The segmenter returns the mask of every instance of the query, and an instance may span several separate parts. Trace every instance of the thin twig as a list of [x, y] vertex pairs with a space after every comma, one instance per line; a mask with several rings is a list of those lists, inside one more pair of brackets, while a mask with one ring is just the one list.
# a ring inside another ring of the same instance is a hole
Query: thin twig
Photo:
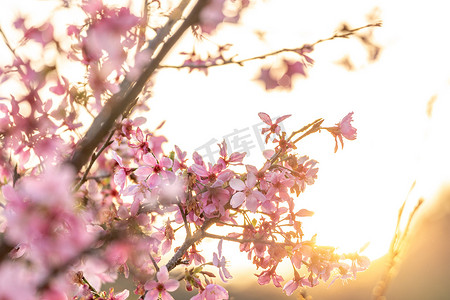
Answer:
[[2, 36], [4, 40], [5, 44], [7, 47], [15, 57], [17, 56], [16, 53], [15, 49], [13, 49], [11, 45], [2, 28], [0, 26], [0, 33]]
[[322, 42], [329, 41], [340, 38], [347, 38], [352, 35], [356, 32], [363, 29], [370, 27], [380, 27], [382, 24], [379, 22], [348, 30], [344, 33], [337, 33], [330, 37], [325, 39], [321, 39], [312, 44], [306, 44], [301, 47], [291, 48], [285, 48], [281, 49], [271, 52], [252, 57], [239, 60], [235, 60], [232, 58], [228, 60], [223, 61], [216, 63], [195, 64], [171, 65], [160, 65], [159, 68], [170, 68], [174, 69], [191, 68], [195, 68], [202, 69], [221, 66], [233, 64], [242, 65], [247, 62], [256, 60], [260, 60], [286, 52], [291, 52], [298, 53], [306, 47], [312, 47]]

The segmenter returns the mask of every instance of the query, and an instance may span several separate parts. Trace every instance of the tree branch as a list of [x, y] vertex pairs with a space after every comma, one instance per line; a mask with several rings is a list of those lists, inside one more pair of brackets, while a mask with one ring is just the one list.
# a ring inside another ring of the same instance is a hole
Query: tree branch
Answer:
[[169, 272], [170, 271], [175, 268], [178, 264], [178, 262], [190, 247], [204, 238], [206, 233], [206, 230], [216, 222], [217, 222], [217, 219], [207, 219], [203, 224], [201, 228], [200, 228], [196, 231], [194, 233], [191, 237], [187, 237], [182, 245], [166, 265], [166, 266]]

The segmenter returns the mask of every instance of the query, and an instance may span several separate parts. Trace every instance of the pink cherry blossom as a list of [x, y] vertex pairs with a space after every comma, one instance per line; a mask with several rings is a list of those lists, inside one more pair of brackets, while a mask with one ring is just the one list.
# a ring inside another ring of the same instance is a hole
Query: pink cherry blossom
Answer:
[[111, 288], [105, 300], [126, 300], [129, 296], [129, 291], [126, 289], [121, 292], [117, 294], [114, 294], [114, 290], [115, 289]]
[[271, 68], [269, 67], [262, 67], [260, 71], [260, 75], [259, 76], [256, 80], [261, 81], [264, 83], [265, 89], [266, 91], [274, 89], [279, 86], [279, 85], [278, 81], [271, 72]]
[[219, 268], [219, 274], [222, 280], [222, 281], [227, 282], [226, 278], [227, 279], [231, 279], [232, 277], [228, 270], [226, 268], [226, 261], [225, 257], [222, 256], [222, 246], [223, 240], [222, 238], [219, 242], [218, 247], [218, 255], [217, 253], [213, 253], [213, 265]]
[[248, 173], [245, 183], [241, 180], [235, 178], [230, 180], [230, 185], [234, 190], [238, 192], [233, 195], [230, 201], [230, 203], [233, 208], [237, 208], [245, 202], [247, 208], [253, 212], [256, 212], [257, 208], [266, 200], [265, 196], [259, 191], [254, 189], [257, 182], [254, 173]]
[[270, 186], [266, 196], [267, 199], [270, 199], [277, 194], [281, 199], [286, 200], [290, 199], [289, 190], [294, 184], [294, 180], [286, 177], [284, 173], [272, 173], [272, 174], [269, 180], [270, 182]]
[[297, 290], [300, 287], [306, 286], [310, 286], [311, 285], [309, 281], [306, 278], [298, 276], [297, 280], [296, 278], [290, 280], [283, 286], [283, 290], [286, 294], [288, 296], [292, 295], [296, 289]]
[[356, 129], [350, 124], [353, 120], [352, 115], [353, 117], [353, 112], [349, 112], [341, 121], [342, 122], [337, 123], [335, 127], [329, 127], [323, 128], [329, 131], [333, 136], [335, 139], [336, 144], [335, 145], [335, 152], [337, 152], [338, 148], [338, 138], [340, 142], [343, 149], [344, 144], [343, 141], [343, 137], [349, 140], [354, 140], [356, 139], [357, 129]]
[[131, 170], [130, 168], [124, 166], [122, 159], [115, 151], [112, 151], [112, 155], [114, 160], [116, 161], [119, 166], [116, 170], [114, 176], [114, 181], [117, 186], [120, 187], [120, 191], [123, 191], [124, 188], [126, 183], [127, 177], [130, 174]]
[[218, 25], [224, 21], [225, 16], [222, 10], [223, 10], [224, 6], [225, 0], [211, 0], [207, 6], [203, 8], [201, 12], [199, 17], [200, 21], [200, 26], [203, 32], [210, 34], [215, 30]]
[[190, 299], [193, 300], [225, 300], [229, 298], [228, 291], [227, 293], [226, 289], [218, 285], [214, 284], [208, 284], [205, 288], [205, 289], [195, 296]]
[[268, 132], [265, 141], [267, 143], [269, 139], [271, 134], [275, 134], [280, 135], [281, 129], [279, 125], [281, 122], [291, 116], [292, 115], [285, 115], [280, 117], [276, 119], [275, 123], [272, 122], [272, 120], [268, 114], [261, 112], [257, 114], [261, 119], [262, 121], [268, 125], [269, 125], [269, 128], [263, 128], [261, 132], [264, 134]]
[[152, 152], [147, 154], [143, 155], [142, 159], [145, 164], [137, 169], [134, 173], [139, 176], [148, 178], [148, 184], [150, 188], [154, 188], [162, 182], [162, 178], [168, 179], [166, 178], [172, 177], [173, 173], [166, 170], [172, 166], [172, 160], [167, 157], [163, 157], [158, 161]]
[[168, 292], [172, 292], [179, 288], [179, 282], [174, 279], [169, 279], [169, 275], [167, 267], [163, 265], [157, 273], [157, 281], [152, 280], [147, 282], [145, 285], [145, 289], [148, 290], [144, 300], [157, 300], [159, 296], [161, 300], [175, 300]]
[[293, 177], [292, 177], [295, 181], [293, 188], [296, 192], [297, 196], [302, 192], [304, 192], [306, 185], [310, 185], [314, 184], [315, 180], [317, 178], [318, 168], [315, 168], [318, 162], [314, 160], [310, 160], [308, 156], [303, 156], [298, 158], [292, 157], [292, 159], [287, 161], [287, 165], [292, 169], [292, 173]]
[[256, 276], [258, 277], [258, 281], [257, 282], [261, 285], [265, 285], [269, 283], [272, 279], [273, 284], [277, 287], [281, 287], [281, 282], [284, 280], [283, 277], [277, 274], [276, 273], [276, 269], [275, 267], [268, 270], [266, 270]]

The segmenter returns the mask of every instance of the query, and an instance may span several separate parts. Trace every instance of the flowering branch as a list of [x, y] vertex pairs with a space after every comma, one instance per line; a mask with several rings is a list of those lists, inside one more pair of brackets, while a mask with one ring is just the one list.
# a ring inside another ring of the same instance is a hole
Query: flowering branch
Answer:
[[[142, 90], [148, 80], [157, 68], [163, 59], [187, 29], [198, 21], [198, 17], [203, 7], [207, 4], [207, 0], [199, 0], [177, 30], [164, 43], [156, 56], [144, 68], [136, 82], [129, 79], [124, 79], [125, 87], [111, 97], [97, 117], [94, 120], [91, 126], [84, 137], [78, 144], [69, 162], [78, 172], [82, 168], [89, 158], [97, 145], [100, 143], [114, 125], [117, 118], [128, 109]], [[182, 1], [181, 5], [174, 12], [172, 17], [154, 39], [150, 43], [150, 48], [156, 48], [168, 35], [178, 19], [185, 7], [189, 1]], [[128, 82], [133, 82], [133, 84], [128, 84]]]
[[364, 29], [372, 27], [382, 27], [381, 21], [376, 23], [368, 24], [367, 25], [352, 29], [347, 29], [344, 31], [339, 33], [335, 33], [334, 35], [328, 38], [318, 40], [311, 44], [306, 44], [300, 47], [292, 48], [285, 48], [252, 57], [239, 60], [234, 60], [234, 57], [227, 60], [222, 60], [218, 62], [207, 62], [203, 64], [195, 63], [188, 63], [181, 65], [160, 65], [159, 68], [164, 68], [181, 69], [185, 68], [196, 69], [202, 69], [227, 65], [236, 64], [242, 66], [247, 62], [257, 60], [262, 60], [282, 53], [291, 52], [299, 54], [306, 51], [311, 52], [315, 45], [319, 44], [323, 42], [341, 38], [348, 38], [357, 32]]
[[[82, 25], [68, 25], [66, 38], [77, 40], [68, 51], [63, 50], [61, 41], [55, 37], [53, 23], [49, 21], [37, 26], [29, 26], [24, 18], [17, 19], [13, 26], [24, 33], [20, 50], [30, 41], [41, 45], [43, 57], [52, 49], [86, 67], [86, 82], [73, 84], [59, 72], [55, 62], [51, 65], [16, 56], [11, 65], [0, 68], [0, 82], [16, 80], [25, 91], [0, 99], [0, 173], [2, 181], [2, 234], [0, 238], [0, 277], [6, 289], [0, 291], [0, 299], [65, 298], [101, 298], [107, 300], [125, 300], [129, 292], [101, 291], [101, 284], [114, 278], [119, 273], [136, 281], [136, 293], [143, 299], [171, 299], [170, 293], [179, 287], [179, 281], [169, 278], [169, 271], [182, 264], [186, 266], [184, 279], [187, 290], [197, 288], [198, 294], [191, 299], [228, 298], [227, 290], [213, 283], [214, 273], [202, 269], [215, 267], [224, 283], [231, 278], [222, 249], [223, 240], [233, 241], [262, 272], [256, 275], [261, 285], [271, 282], [278, 288], [284, 280], [276, 271], [282, 260], [291, 260], [294, 270], [292, 279], [285, 284], [284, 291], [289, 295], [300, 286], [314, 286], [334, 275], [346, 279], [367, 268], [368, 260], [358, 254], [338, 255], [334, 248], [315, 245], [315, 237], [305, 240], [302, 228], [303, 218], [313, 216], [312, 212], [296, 207], [295, 198], [317, 179], [317, 161], [296, 153], [296, 144], [307, 136], [321, 130], [329, 132], [337, 143], [356, 139], [356, 129], [351, 125], [353, 112], [333, 126], [323, 128], [324, 119], [318, 119], [289, 135], [281, 129], [281, 122], [291, 116], [287, 114], [274, 120], [266, 113], [257, 114], [266, 125], [261, 131], [267, 144], [272, 140], [273, 148], [263, 152], [265, 163], [260, 168], [244, 163], [245, 152], [228, 152], [225, 141], [219, 144], [218, 161], [207, 163], [196, 151], [192, 156], [193, 162], [188, 162], [187, 154], [177, 147], [168, 154], [163, 148], [166, 138], [142, 127], [145, 118], [128, 119], [133, 109], [140, 106], [139, 95], [147, 96], [148, 81], [161, 66], [161, 62], [190, 25], [209, 35], [221, 22], [238, 21], [240, 12], [250, 3], [246, 0], [181, 0], [178, 7], [171, 11], [163, 27], [153, 29], [156, 35], [144, 51], [146, 25], [153, 16], [161, 13], [158, 0], [146, 1], [141, 18], [131, 13], [129, 8], [108, 6], [99, 1], [81, 1], [80, 6], [87, 16]], [[302, 69], [313, 62], [306, 54], [323, 41], [346, 37], [373, 24], [343, 32], [300, 48], [286, 49], [239, 61], [232, 59], [224, 63], [243, 63], [285, 52], [297, 52], [301, 57], [295, 62], [285, 61], [287, 72], [279, 80], [270, 76], [270, 68], [265, 68], [261, 75], [267, 89], [287, 85], [293, 74], [305, 74]], [[197, 247], [204, 238], [221, 239], [211, 261], [205, 258]], [[99, 111], [83, 138], [77, 130], [82, 124], [81, 107], [93, 116]], [[226, 236], [215, 234], [211, 228], [214, 224], [227, 226], [232, 231]], [[182, 227], [186, 229], [181, 246], [173, 250], [173, 241], [184, 233]], [[10, 288], [6, 274], [18, 274]], [[2, 31], [3, 38], [14, 56], [15, 51]], [[151, 4], [158, 4], [158, 11], [153, 11]], [[48, 90], [54, 95], [47, 99]], [[138, 52], [134, 58], [129, 55]]]

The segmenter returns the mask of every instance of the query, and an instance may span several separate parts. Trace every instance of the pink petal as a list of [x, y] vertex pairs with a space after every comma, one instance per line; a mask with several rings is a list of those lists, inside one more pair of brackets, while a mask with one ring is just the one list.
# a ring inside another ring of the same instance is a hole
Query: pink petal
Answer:
[[134, 171], [135, 175], [140, 176], [147, 176], [153, 173], [153, 168], [146, 166], [141, 166], [143, 167], [139, 167], [135, 172]]
[[135, 198], [130, 208], [130, 213], [132, 216], [136, 216], [140, 207], [140, 201], [136, 199]]
[[117, 163], [122, 167], [123, 167], [122, 158], [120, 156], [119, 157], [115, 151], [112, 151], [112, 155], [114, 160], [116, 160]]
[[219, 266], [219, 261], [217, 253], [213, 253], [213, 265], [217, 267]]
[[172, 165], [172, 161], [171, 159], [167, 157], [163, 157], [160, 161], [161, 166], [165, 167], [166, 168], [170, 168]]
[[262, 193], [260, 191], [254, 190], [256, 191], [252, 191], [252, 196], [256, 198], [257, 200], [261, 202], [265, 202], [266, 200], [266, 196]]
[[218, 254], [221, 258], [222, 256], [222, 249], [223, 239], [221, 239], [218, 244]]
[[20, 199], [17, 194], [13, 187], [9, 185], [4, 185], [2, 188], [2, 193], [5, 199], [9, 202], [18, 202]]
[[169, 275], [168, 270], [166, 266], [162, 266], [158, 272], [157, 274], [157, 278], [159, 283], [164, 283], [169, 280]]
[[149, 290], [149, 293], [148, 291], [145, 297], [144, 300], [152, 300], [159, 299], [159, 291], [157, 289], [153, 288], [154, 289]]
[[126, 288], [125, 290], [115, 295], [114, 298], [117, 300], [126, 300], [129, 296], [129, 292]]
[[244, 202], [245, 198], [245, 197], [244, 193], [240, 192], [238, 192], [232, 196], [230, 203], [233, 208], [237, 208], [238, 207]]
[[267, 125], [272, 125], [272, 121], [269, 115], [265, 113], [261, 112], [259, 113], [258, 114], [258, 115], [264, 123], [269, 124]]
[[145, 289], [149, 291], [155, 289], [158, 285], [159, 284], [155, 281], [153, 280], [151, 281], [147, 281], [144, 286]]
[[229, 160], [231, 162], [237, 162], [242, 163], [242, 162], [244, 158], [247, 153], [243, 152], [241, 153], [235, 152], [231, 154]]
[[169, 239], [168, 239], [164, 241], [161, 248], [161, 254], [163, 255], [167, 253], [168, 253], [171, 248], [172, 244], [172, 241]]
[[168, 292], [164, 291], [162, 291], [161, 294], [161, 300], [175, 300]]
[[123, 189], [126, 179], [126, 174], [124, 170], [122, 169], [120, 169], [114, 176], [114, 182], [115, 182], [117, 186], [121, 187], [121, 189]]
[[252, 195], [251, 195], [247, 197], [246, 202], [246, 207], [251, 211], [255, 213], [260, 204], [258, 200]]
[[276, 124], [278, 124], [284, 120], [291, 116], [292, 115], [286, 115], [279, 117], [278, 119], [277, 117]]
[[136, 130], [136, 138], [139, 142], [143, 142], [144, 141], [144, 137], [141, 129], [138, 127]]
[[150, 153], [143, 155], [143, 161], [148, 165], [154, 167], [157, 163], [157, 162], [154, 156], [152, 156], [154, 155]]
[[205, 167], [201, 165], [197, 164], [193, 164], [191, 167], [192, 171], [198, 175], [202, 177], [207, 177], [209, 175]]
[[157, 174], [152, 174], [149, 179], [148, 182], [149, 187], [152, 188], [156, 187], [161, 181], [161, 179], [159, 175]]
[[304, 209], [300, 209], [297, 213], [295, 213], [296, 216], [303, 217], [309, 217], [314, 215], [314, 212]]
[[256, 177], [253, 173], [248, 173], [246, 182], [246, 186], [249, 188], [253, 188], [255, 186], [256, 182], [257, 182]]
[[275, 153], [275, 151], [271, 149], [267, 149], [269, 150], [265, 150], [263, 151], [263, 155], [266, 159], [270, 159]]
[[174, 279], [170, 279], [164, 283], [164, 286], [166, 290], [171, 292], [177, 290], [179, 286], [179, 281]]
[[239, 179], [234, 178], [230, 180], [229, 183], [232, 188], [237, 191], [243, 191], [246, 187], [246, 186], [243, 181]]
[[292, 295], [295, 290], [299, 287], [298, 281], [290, 280], [284, 285], [283, 290], [286, 294], [288, 296]]

